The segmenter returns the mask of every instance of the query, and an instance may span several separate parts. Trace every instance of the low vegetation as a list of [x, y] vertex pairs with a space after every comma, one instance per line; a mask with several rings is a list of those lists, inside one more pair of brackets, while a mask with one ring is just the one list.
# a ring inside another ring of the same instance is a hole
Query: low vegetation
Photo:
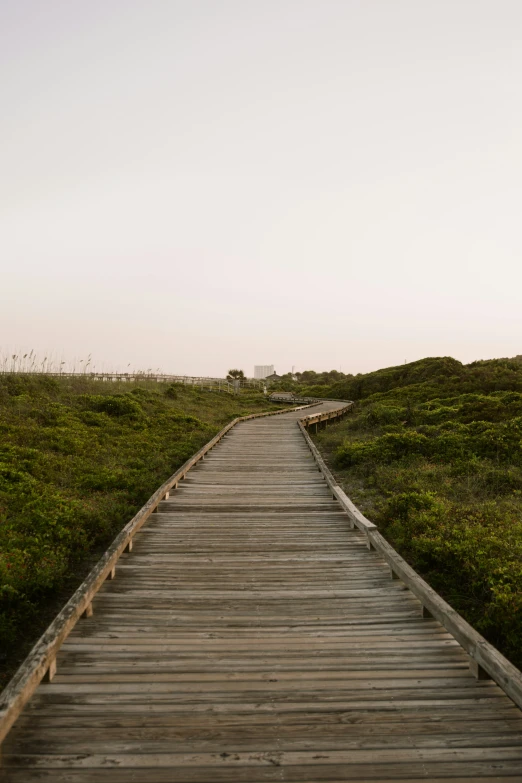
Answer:
[[346, 491], [402, 555], [456, 608], [468, 621], [518, 666], [522, 668], [522, 363], [514, 361], [495, 360], [463, 365], [450, 358], [425, 360], [343, 380], [322, 388], [319, 396], [358, 400], [353, 416], [317, 435], [317, 441]]
[[1, 659], [0, 687], [49, 619], [47, 608], [65, 586], [69, 593], [85, 573], [91, 554], [106, 545], [164, 480], [232, 418], [273, 408], [261, 394], [243, 392], [236, 397], [179, 385], [148, 383], [132, 384], [95, 382], [87, 378], [71, 379], [8, 374], [0, 376], [0, 643]]

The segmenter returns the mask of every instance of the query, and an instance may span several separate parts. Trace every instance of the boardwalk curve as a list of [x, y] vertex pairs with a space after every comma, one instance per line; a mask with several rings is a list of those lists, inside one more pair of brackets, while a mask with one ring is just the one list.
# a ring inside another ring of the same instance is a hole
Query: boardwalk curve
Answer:
[[[422, 616], [420, 603], [402, 581], [391, 579], [388, 564], [380, 553], [369, 550], [367, 534], [350, 527], [345, 510], [324, 479], [296, 421], [304, 412], [289, 412], [284, 415], [243, 421], [230, 429], [219, 445], [192, 469], [135, 538], [134, 548], [120, 557], [115, 579], [105, 581], [93, 601], [93, 613], [79, 621], [60, 648], [55, 679], [38, 687], [3, 744], [0, 779], [9, 783], [53, 782], [60, 783], [185, 783], [287, 781], [478, 781], [522, 780], [522, 713], [494, 682], [473, 677], [466, 652], [436, 619]], [[334, 410], [340, 403], [325, 402], [320, 410]]]

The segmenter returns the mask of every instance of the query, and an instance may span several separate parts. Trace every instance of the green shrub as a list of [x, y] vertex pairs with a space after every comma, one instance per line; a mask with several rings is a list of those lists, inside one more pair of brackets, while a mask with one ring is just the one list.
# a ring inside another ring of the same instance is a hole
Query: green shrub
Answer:
[[83, 402], [87, 410], [106, 414], [112, 417], [127, 417], [131, 419], [139, 419], [143, 417], [143, 410], [135, 395], [131, 393], [125, 393], [116, 395], [83, 395]]
[[393, 424], [399, 423], [407, 417], [407, 410], [403, 407], [375, 403], [368, 408], [366, 415], [367, 421], [369, 426], [375, 426]]
[[414, 431], [405, 431], [403, 432], [391, 432], [367, 441], [357, 442], [345, 442], [338, 450], [335, 457], [335, 464], [341, 467], [359, 464], [365, 461], [374, 461], [386, 464], [403, 458], [421, 454], [427, 450], [428, 438], [424, 435]]
[[407, 522], [415, 512], [424, 511], [432, 511], [436, 506], [436, 498], [434, 493], [430, 492], [422, 492], [412, 491], [395, 494], [388, 500], [383, 514], [384, 518], [395, 521], [396, 520]]

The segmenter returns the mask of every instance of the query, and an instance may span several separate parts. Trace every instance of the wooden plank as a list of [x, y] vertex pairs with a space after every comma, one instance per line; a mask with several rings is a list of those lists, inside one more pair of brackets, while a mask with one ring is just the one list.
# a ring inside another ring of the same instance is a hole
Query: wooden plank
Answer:
[[[274, 747], [279, 766], [285, 767], [285, 778], [295, 767], [307, 767], [310, 775], [310, 767], [334, 766], [344, 770], [350, 767], [366, 765], [385, 773], [391, 764], [405, 764], [420, 768], [423, 764], [449, 763], [454, 765], [458, 763], [475, 765], [479, 762], [509, 762], [518, 764], [518, 771], [522, 770], [522, 747], [518, 746], [467, 748], [404, 748], [361, 750], [332, 750], [320, 753], [301, 751], [279, 751]], [[5, 766], [9, 767], [11, 763], [29, 768], [46, 768], [87, 769], [111, 767], [136, 769], [163, 768], [178, 770], [184, 767], [214, 767], [219, 760], [214, 753], [142, 753], [129, 752], [120, 754], [36, 754], [15, 758], [7, 753], [4, 759]], [[256, 754], [237, 752], [234, 758], [228, 753], [221, 757], [222, 766], [239, 767], [253, 767], [267, 764], [268, 760], [262, 750]]]

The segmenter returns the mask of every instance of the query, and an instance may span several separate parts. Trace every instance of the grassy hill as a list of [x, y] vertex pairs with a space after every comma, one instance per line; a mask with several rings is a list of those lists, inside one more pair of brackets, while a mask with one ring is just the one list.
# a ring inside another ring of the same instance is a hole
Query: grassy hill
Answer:
[[333, 384], [306, 388], [308, 393], [358, 401], [352, 417], [316, 436], [318, 442], [346, 491], [413, 567], [483, 634], [517, 665], [522, 668], [522, 363], [511, 360], [493, 360], [464, 365], [451, 358], [433, 358], [344, 379]]
[[56, 379], [44, 376], [0, 375], [0, 689], [10, 672], [84, 576], [100, 552], [164, 480], [228, 422], [237, 416], [274, 408], [259, 394], [242, 394], [236, 397], [179, 385], [166, 386], [143, 382], [129, 390], [129, 385], [77, 379]]

